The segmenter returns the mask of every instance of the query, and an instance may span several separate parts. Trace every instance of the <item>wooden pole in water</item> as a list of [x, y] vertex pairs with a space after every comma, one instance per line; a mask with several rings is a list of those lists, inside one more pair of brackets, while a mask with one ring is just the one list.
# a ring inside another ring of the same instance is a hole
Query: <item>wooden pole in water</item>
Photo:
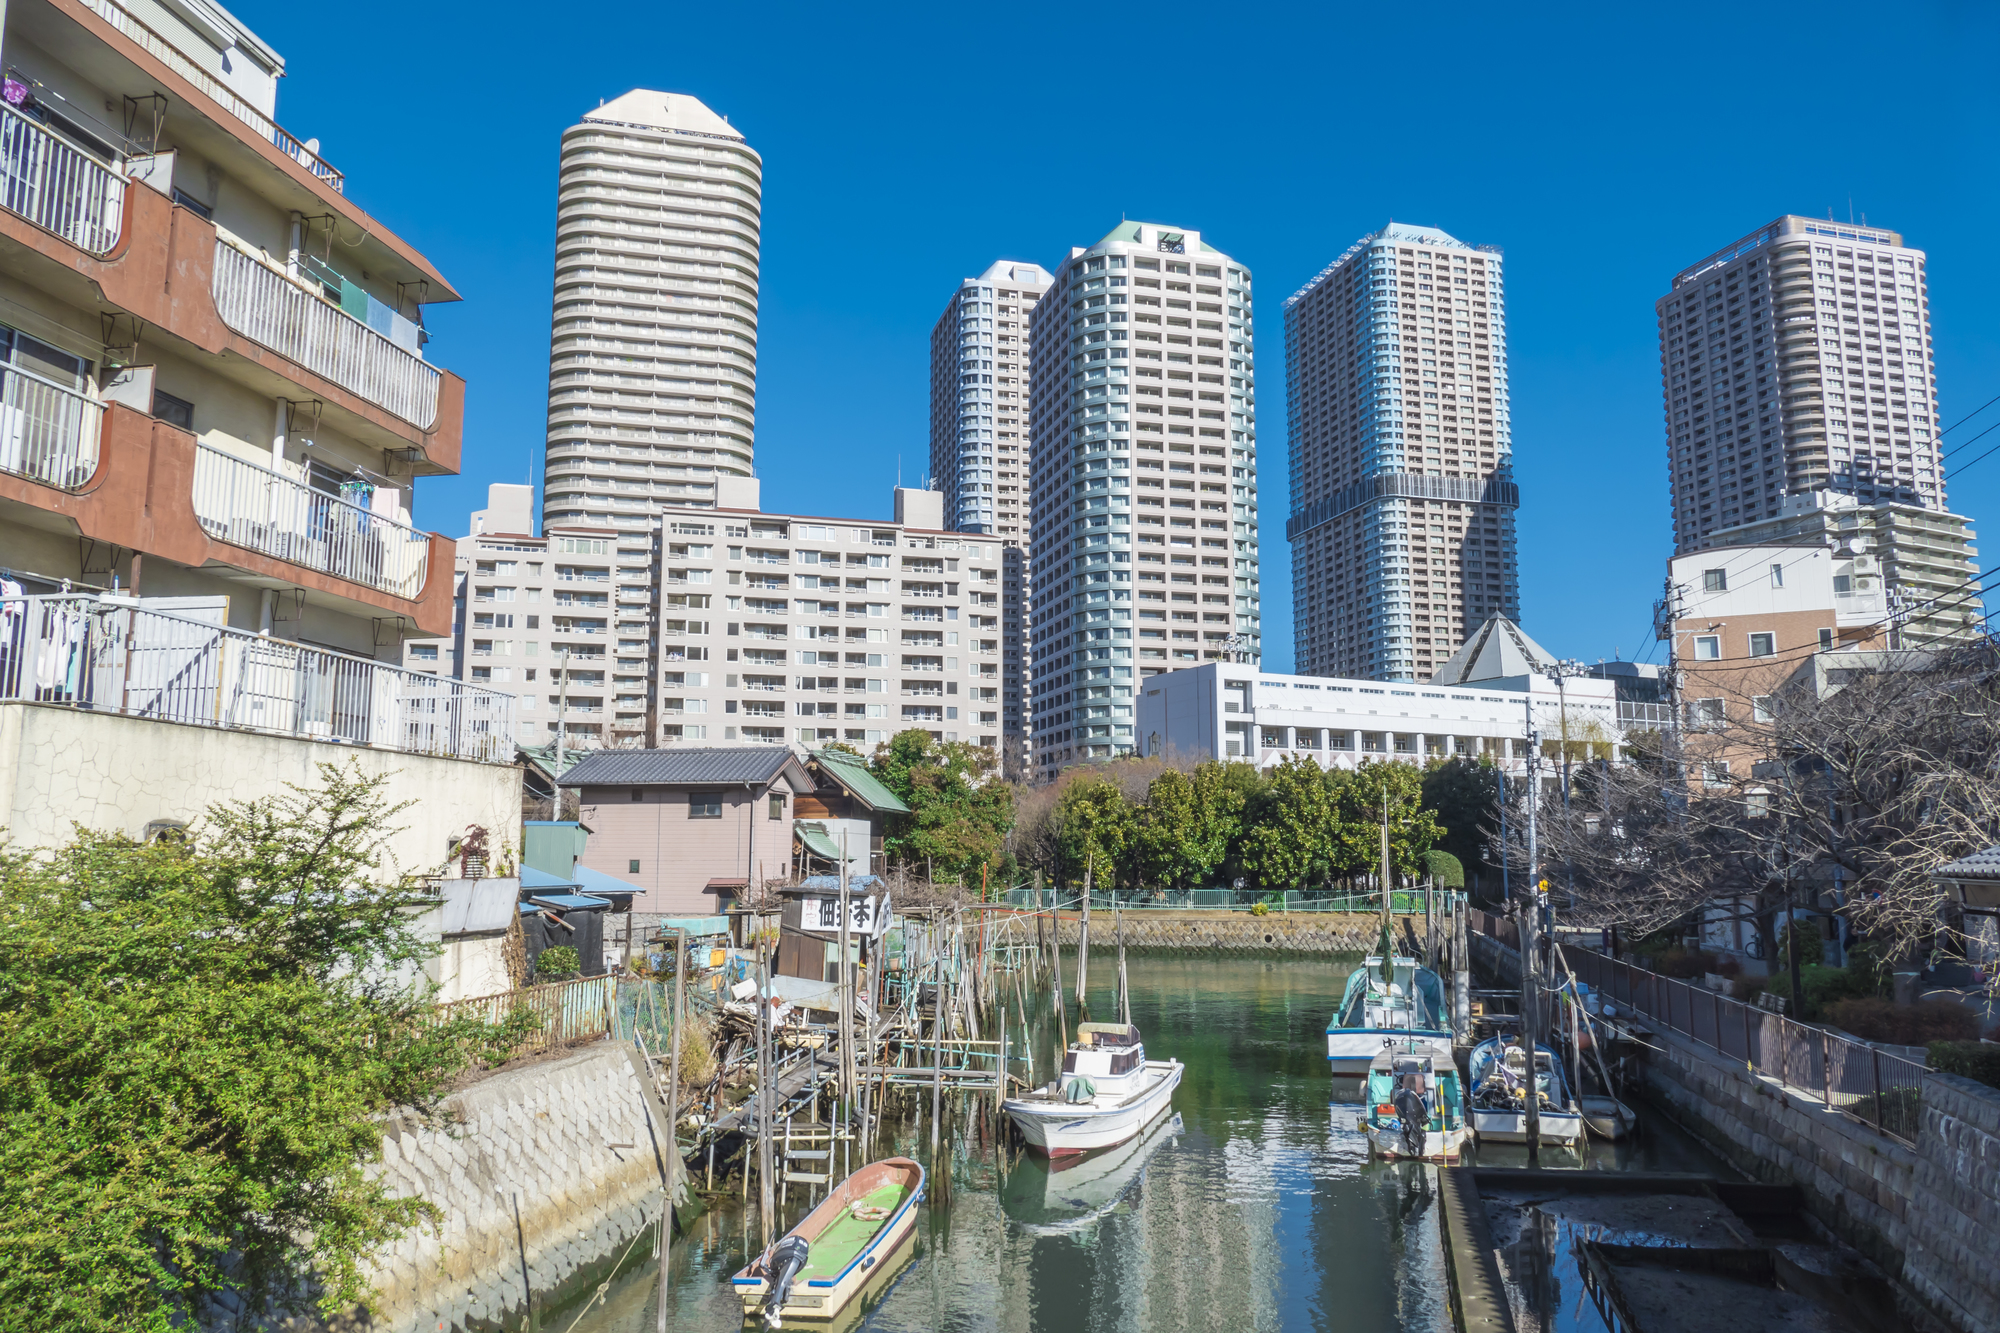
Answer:
[[757, 1121], [758, 1135], [757, 1167], [759, 1178], [760, 1230], [764, 1249], [770, 1246], [774, 1207], [771, 1142], [774, 1089], [770, 993], [770, 973], [767, 963], [766, 944], [759, 929], [756, 955], [758, 970], [758, 1052], [759, 1068], [757, 1093], [758, 1109]]
[[1090, 913], [1094, 866], [1094, 851], [1087, 855], [1086, 875], [1083, 887], [1080, 924], [1079, 955], [1077, 965], [1076, 998], [1081, 1013], [1087, 1012], [1087, 975], [1089, 956]]
[[[854, 1044], [854, 989], [851, 965], [851, 918], [848, 858], [848, 831], [844, 826], [841, 835], [841, 858], [839, 884], [840, 927], [839, 934], [837, 1037], [840, 1049], [839, 1084], [837, 1096], [845, 1100], [851, 1122], [856, 1088]], [[828, 1145], [828, 1171], [831, 1176], [834, 1161], [833, 1144], [830, 1135]]]
[[1064, 1051], [1067, 1047], [1067, 1019], [1060, 968], [1059, 947], [1059, 916], [1056, 927], [1052, 927], [1052, 945], [1050, 954], [1053, 971], [1052, 998], [1052, 1009], [1059, 1022], [1059, 1043], [1055, 1059], [1056, 1066], [1060, 1068]]
[[677, 1135], [680, 1059], [684, 1040], [685, 982], [687, 959], [687, 930], [679, 927], [676, 931], [675, 996], [670, 1037], [672, 1048], [667, 1106], [666, 1147], [671, 1156], [662, 1216], [659, 1252], [657, 1312], [657, 1333], [666, 1333], [670, 1248], [673, 1226], [676, 1176], [682, 1173]]
[[1122, 929], [1122, 911], [1115, 910], [1114, 914], [1117, 944], [1118, 981], [1117, 979], [1119, 1021], [1130, 1026], [1129, 986], [1126, 964], [1125, 947]]

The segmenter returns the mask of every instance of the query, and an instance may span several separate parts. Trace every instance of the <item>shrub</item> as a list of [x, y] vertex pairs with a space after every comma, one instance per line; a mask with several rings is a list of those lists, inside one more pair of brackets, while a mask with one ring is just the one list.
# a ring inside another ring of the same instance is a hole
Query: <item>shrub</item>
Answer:
[[581, 973], [581, 961], [575, 948], [565, 945], [547, 948], [540, 953], [535, 962], [535, 972], [539, 980], [550, 982], [574, 978]]
[[[1797, 942], [1800, 966], [1823, 964], [1825, 960], [1825, 942], [1816, 927], [1799, 929]], [[1788, 926], [1778, 934], [1776, 960], [1783, 966], [1789, 966], [1791, 928]]]
[[1716, 956], [1701, 950], [1691, 950], [1679, 947], [1670, 947], [1652, 958], [1652, 970], [1664, 976], [1681, 979], [1695, 979], [1716, 969]]
[[1452, 890], [1463, 889], [1465, 884], [1464, 869], [1458, 857], [1447, 851], [1434, 849], [1424, 853], [1426, 870], [1438, 887]]
[[1990, 1042], [1935, 1040], [1928, 1043], [1928, 1066], [1932, 1069], [1962, 1076], [1995, 1088], [2000, 1088], [2000, 1044]]
[[[1730, 991], [1733, 998], [1748, 1003], [1754, 1003], [1759, 995], [1767, 990], [1767, 978], [1736, 975], [1732, 981]], [[1787, 995], [1787, 990], [1774, 990], [1773, 994]]]
[[[1800, 976], [1804, 1005], [1801, 1017], [1814, 1020], [1822, 1017], [1827, 1006], [1841, 1001], [1880, 998], [1883, 975], [1872, 966], [1872, 961], [1856, 953], [1853, 965], [1844, 969], [1811, 963], [1802, 966]], [[1771, 975], [1764, 988], [1769, 993], [1791, 998], [1790, 973], [1781, 971]]]
[[1258, 901], [1251, 906], [1249, 910], [1251, 915], [1261, 917], [1269, 914], [1270, 910], [1270, 906], [1268, 902], [1262, 901]]
[[1825, 1006], [1823, 1013], [1827, 1022], [1866, 1040], [1900, 1045], [1923, 1045], [1930, 1042], [1965, 1041], [1977, 1038], [1979, 1026], [1976, 1014], [1956, 1003], [1944, 1000], [1926, 1000], [1905, 1007], [1881, 998], [1839, 1000]]

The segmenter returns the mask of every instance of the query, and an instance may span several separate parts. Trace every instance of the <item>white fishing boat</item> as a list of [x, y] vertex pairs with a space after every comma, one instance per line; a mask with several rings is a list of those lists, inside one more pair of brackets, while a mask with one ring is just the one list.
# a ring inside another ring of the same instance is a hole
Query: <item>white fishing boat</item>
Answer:
[[1450, 1057], [1441, 1058], [1430, 1050], [1387, 1050], [1378, 1055], [1370, 1065], [1365, 1087], [1366, 1103], [1360, 1122], [1375, 1156], [1456, 1162], [1471, 1136], [1457, 1067]]
[[1138, 1029], [1130, 1024], [1083, 1023], [1065, 1057], [1061, 1077], [1044, 1088], [1004, 1101], [1002, 1106], [1032, 1149], [1054, 1159], [1111, 1147], [1130, 1140], [1168, 1108], [1184, 1069], [1179, 1060], [1148, 1061]]
[[1533, 1094], [1538, 1100], [1538, 1137], [1542, 1144], [1576, 1147], [1584, 1137], [1584, 1115], [1569, 1092], [1562, 1068], [1549, 1046], [1536, 1045], [1532, 1080], [1529, 1072], [1527, 1051], [1517, 1037], [1505, 1035], [1485, 1041], [1473, 1049], [1468, 1061], [1469, 1115], [1479, 1142], [1526, 1143], [1526, 1097]]
[[1586, 1094], [1578, 1099], [1581, 1113], [1590, 1132], [1607, 1141], [1621, 1140], [1636, 1132], [1637, 1117], [1630, 1107], [1614, 1096], [1599, 1094]]
[[1326, 1028], [1326, 1050], [1331, 1072], [1337, 1076], [1365, 1076], [1375, 1058], [1389, 1048], [1432, 1052], [1448, 1064], [1455, 1058], [1443, 983], [1436, 973], [1420, 966], [1414, 958], [1389, 954], [1385, 951], [1365, 957], [1363, 965], [1350, 975], [1340, 1007]]
[[918, 1203], [924, 1196], [926, 1177], [922, 1166], [910, 1159], [897, 1157], [875, 1162], [853, 1173], [783, 1237], [736, 1274], [731, 1282], [746, 1319], [760, 1318], [768, 1329], [833, 1321], [896, 1266], [898, 1257], [915, 1233]]
[[1083, 1229], [1113, 1211], [1142, 1178], [1154, 1154], [1175, 1140], [1184, 1129], [1180, 1115], [1171, 1113], [1160, 1117], [1124, 1144], [1096, 1153], [1042, 1161], [1025, 1156], [1007, 1177], [1002, 1195], [1002, 1208], [1009, 1220], [1031, 1234], [1056, 1235]]

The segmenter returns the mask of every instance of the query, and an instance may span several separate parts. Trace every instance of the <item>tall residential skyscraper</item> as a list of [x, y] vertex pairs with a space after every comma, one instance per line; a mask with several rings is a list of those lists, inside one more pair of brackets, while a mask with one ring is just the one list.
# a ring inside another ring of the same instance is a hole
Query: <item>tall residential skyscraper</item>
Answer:
[[1027, 549], [1029, 387], [1032, 363], [1028, 332], [1030, 314], [1052, 280], [1038, 265], [1003, 260], [961, 283], [935, 325], [931, 340], [931, 468], [936, 488], [945, 494], [947, 528], [999, 536], [1005, 560], [1000, 612], [1004, 644], [1003, 725], [1002, 760], [1010, 775], [1024, 770], [1032, 718], [1023, 695], [1032, 581]]
[[1473, 247], [1435, 229], [1393, 223], [1359, 241], [1285, 303], [1292, 511], [1286, 526], [1291, 543], [1297, 667], [1301, 673], [1409, 682], [1429, 679], [1478, 626], [1495, 615], [1520, 618], [1515, 526], [1519, 490], [1513, 479], [1501, 252], [1492, 246]]
[[1938, 445], [1936, 386], [1930, 343], [1924, 252], [1906, 247], [1896, 232], [1787, 215], [1675, 275], [1671, 291], [1657, 302], [1677, 554], [1705, 548], [1716, 531], [1779, 515], [1785, 495], [1825, 490], [1853, 496], [1865, 504], [1894, 502], [1943, 512], [1946, 492]]
[[717, 476], [751, 476], [755, 395], [762, 159], [726, 121], [691, 96], [636, 89], [593, 110], [562, 136], [543, 526], [613, 528], [616, 550], [611, 587], [555, 591], [557, 602], [591, 611], [572, 620], [584, 634], [615, 616], [616, 658], [609, 745], [649, 745], [657, 742], [658, 608], [653, 588], [660, 555], [658, 506], [715, 503]]
[[1092, 246], [1072, 249], [1032, 316], [1032, 552], [1037, 584], [1031, 620], [1035, 765], [1047, 774], [1069, 761], [1136, 752], [1134, 705], [1137, 680], [1203, 658], [1259, 661], [1261, 648], [1251, 273], [1190, 230], [1128, 221]]

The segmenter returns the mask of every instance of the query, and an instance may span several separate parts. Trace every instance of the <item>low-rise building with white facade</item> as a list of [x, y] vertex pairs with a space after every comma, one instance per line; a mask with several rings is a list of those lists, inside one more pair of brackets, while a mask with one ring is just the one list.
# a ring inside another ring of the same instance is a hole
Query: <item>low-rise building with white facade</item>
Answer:
[[804, 749], [838, 740], [866, 749], [905, 729], [926, 729], [939, 741], [964, 741], [998, 749], [1002, 740], [1001, 544], [996, 537], [945, 531], [940, 493], [898, 487], [892, 520], [872, 520], [763, 513], [756, 479], [723, 477], [717, 507], [663, 507], [660, 607], [659, 745], [788, 744]]

